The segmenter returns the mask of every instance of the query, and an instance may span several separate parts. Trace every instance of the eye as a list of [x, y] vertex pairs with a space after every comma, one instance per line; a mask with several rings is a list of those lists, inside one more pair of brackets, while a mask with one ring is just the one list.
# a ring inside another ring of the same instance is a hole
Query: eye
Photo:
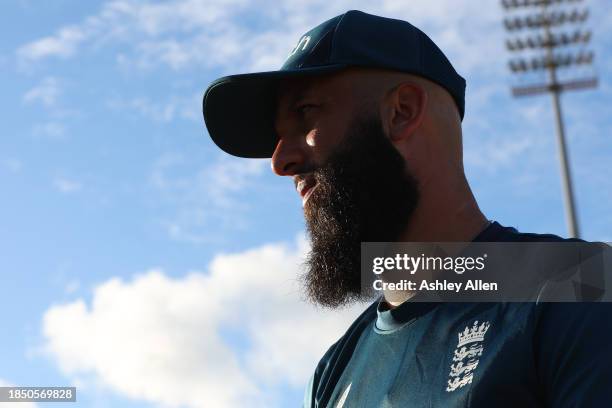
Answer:
[[296, 106], [296, 111], [301, 114], [305, 114], [309, 112], [318, 107], [319, 106], [311, 103], [304, 103]]

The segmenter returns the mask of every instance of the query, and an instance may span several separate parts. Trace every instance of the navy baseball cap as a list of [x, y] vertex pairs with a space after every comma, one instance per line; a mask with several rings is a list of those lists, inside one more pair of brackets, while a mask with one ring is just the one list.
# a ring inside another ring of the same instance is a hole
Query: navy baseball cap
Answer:
[[277, 85], [283, 79], [336, 72], [349, 67], [365, 67], [389, 69], [409, 73], [431, 80], [446, 89], [454, 99], [463, 120], [464, 113], [465, 79], [458, 74], [444, 54], [428, 36], [411, 24], [405, 21], [372, 15], [359, 11], [351, 10], [321, 24], [304, 34], [290, 53], [280, 70], [227, 76], [213, 81], [205, 92], [203, 99], [203, 115], [209, 134], [216, 145], [226, 152], [235, 156], [250, 158], [268, 158], [272, 156], [278, 140], [274, 127]]

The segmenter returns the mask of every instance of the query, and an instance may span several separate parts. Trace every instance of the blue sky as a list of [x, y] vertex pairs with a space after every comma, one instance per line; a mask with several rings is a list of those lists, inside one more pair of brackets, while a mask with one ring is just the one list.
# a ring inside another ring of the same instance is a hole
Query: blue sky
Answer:
[[[295, 280], [306, 246], [300, 201], [289, 180], [273, 176], [267, 160], [239, 160], [223, 154], [208, 139], [201, 116], [201, 96], [208, 83], [224, 74], [276, 69], [302, 33], [322, 21], [353, 8], [414, 22], [438, 43], [468, 82], [464, 136], [466, 173], [485, 215], [524, 231], [566, 234], [550, 98], [513, 99], [508, 88], [519, 81], [507, 72], [501, 7], [497, 1], [456, 0], [414, 1], [386, 0], [375, 6], [365, 1], [320, 1], [174, 0], [163, 2], [58, 0], [53, 2], [21, 1], [3, 2], [0, 54], [2, 130], [0, 141], [0, 235], [2, 275], [0, 306], [4, 334], [0, 351], [0, 382], [24, 385], [78, 385], [80, 407], [235, 406], [293, 406], [299, 401], [304, 384], [322, 352], [343, 330], [360, 307], [336, 313], [319, 311], [302, 302]], [[581, 230], [586, 239], [612, 241], [612, 185], [610, 179], [612, 78], [612, 13], [604, 0], [589, 1], [599, 89], [563, 95], [563, 100]]]

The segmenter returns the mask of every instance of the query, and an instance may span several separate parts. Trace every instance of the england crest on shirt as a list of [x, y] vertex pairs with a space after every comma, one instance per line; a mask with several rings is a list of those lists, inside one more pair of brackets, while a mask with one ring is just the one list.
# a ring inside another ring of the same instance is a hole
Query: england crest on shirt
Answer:
[[458, 343], [455, 350], [450, 368], [449, 376], [446, 389], [447, 392], [451, 392], [466, 385], [471, 384], [474, 375], [474, 371], [478, 366], [480, 357], [483, 352], [483, 341], [486, 333], [490, 326], [488, 321], [479, 324], [479, 321], [475, 321], [472, 326], [466, 326], [464, 330], [458, 333]]

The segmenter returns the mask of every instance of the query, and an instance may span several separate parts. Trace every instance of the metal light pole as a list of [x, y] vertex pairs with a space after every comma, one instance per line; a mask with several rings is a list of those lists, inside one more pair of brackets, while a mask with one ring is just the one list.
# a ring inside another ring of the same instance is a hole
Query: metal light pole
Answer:
[[571, 32], [560, 30], [568, 25], [578, 26], [588, 19], [588, 10], [568, 9], [574, 4], [583, 0], [502, 0], [502, 6], [509, 14], [504, 20], [505, 28], [511, 33], [527, 31], [528, 35], [508, 39], [505, 44], [508, 50], [514, 52], [531, 52], [533, 56], [513, 59], [509, 62], [510, 71], [517, 74], [526, 74], [530, 72], [546, 71], [548, 75], [547, 82], [512, 88], [513, 96], [518, 97], [551, 93], [557, 133], [557, 139], [561, 168], [568, 232], [571, 237], [580, 237], [579, 228], [576, 213], [568, 153], [565, 138], [565, 131], [560, 99], [560, 94], [565, 91], [597, 87], [597, 78], [593, 76], [585, 78], [568, 78], [560, 80], [559, 69], [569, 74], [572, 67], [591, 65], [594, 57], [593, 52], [583, 50], [591, 40], [591, 32], [579, 28]]

